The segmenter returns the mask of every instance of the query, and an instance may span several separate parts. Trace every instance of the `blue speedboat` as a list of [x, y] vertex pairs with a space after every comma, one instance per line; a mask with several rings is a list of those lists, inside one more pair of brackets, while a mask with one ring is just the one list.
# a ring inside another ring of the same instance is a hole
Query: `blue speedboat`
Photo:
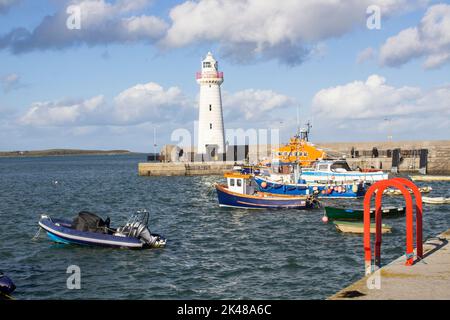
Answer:
[[258, 186], [258, 191], [280, 195], [297, 195], [301, 196], [310, 195], [317, 195], [318, 198], [356, 198], [364, 196], [367, 188], [367, 186], [361, 182], [347, 183], [331, 183], [327, 184], [313, 183], [293, 183], [277, 182], [272, 180], [268, 177], [259, 176], [255, 176], [254, 180]]
[[148, 212], [139, 212], [131, 217], [125, 225], [116, 229], [110, 228], [109, 223], [109, 218], [105, 220], [90, 212], [83, 211], [79, 213], [73, 221], [61, 219], [52, 218], [47, 215], [42, 215], [38, 225], [46, 231], [49, 238], [58, 243], [109, 247], [138, 249], [164, 247], [166, 243], [166, 239], [158, 234], [151, 234], [148, 228]]
[[309, 209], [314, 207], [315, 201], [314, 197], [305, 195], [299, 196], [281, 195], [258, 192], [251, 182], [251, 175], [249, 175], [238, 173], [228, 173], [224, 175], [227, 179], [227, 185], [216, 184], [216, 189], [220, 206], [247, 209]]

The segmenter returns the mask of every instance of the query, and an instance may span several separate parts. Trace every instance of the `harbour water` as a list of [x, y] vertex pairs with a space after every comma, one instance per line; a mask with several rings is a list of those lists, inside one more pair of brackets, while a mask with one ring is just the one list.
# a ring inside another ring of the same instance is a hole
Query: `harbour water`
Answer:
[[[17, 287], [15, 294], [16, 299], [324, 299], [363, 276], [364, 272], [362, 237], [337, 233], [332, 224], [321, 223], [322, 210], [304, 211], [293, 210], [273, 211], [253, 211], [219, 208], [212, 184], [221, 178], [217, 176], [174, 177], [139, 177], [136, 172], [137, 164], [145, 160], [145, 155], [122, 155], [118, 156], [84, 156], [29, 158], [0, 158], [0, 268], [13, 279]], [[150, 212], [150, 230], [167, 236], [167, 248], [139, 251], [84, 247], [52, 244], [43, 233], [36, 241], [31, 240], [38, 229], [37, 224], [40, 214], [47, 213], [53, 216], [71, 218], [80, 210], [89, 210], [103, 217], [110, 216], [113, 226], [124, 223], [130, 214], [143, 207]], [[383, 221], [394, 226], [394, 233], [383, 236], [382, 261], [386, 264], [404, 253], [405, 235], [404, 218]], [[450, 228], [450, 207], [424, 204], [424, 240]], [[67, 267], [75, 264], [81, 268], [81, 290], [69, 290], [66, 285]], [[429, 185], [433, 187], [432, 196], [449, 196], [450, 182], [433, 182], [416, 182], [420, 186]], [[362, 200], [334, 200], [338, 204], [361, 207]], [[386, 197], [385, 204], [401, 204], [401, 199]]]

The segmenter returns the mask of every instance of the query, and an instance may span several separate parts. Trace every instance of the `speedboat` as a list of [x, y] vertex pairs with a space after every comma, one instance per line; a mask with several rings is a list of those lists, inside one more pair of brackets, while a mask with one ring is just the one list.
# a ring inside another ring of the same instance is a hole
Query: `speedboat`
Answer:
[[12, 280], [1, 272], [0, 273], [0, 300], [3, 299], [12, 299], [10, 296], [10, 295], [16, 288]]
[[232, 172], [224, 175], [227, 180], [227, 185], [215, 184], [219, 202], [219, 206], [224, 207], [229, 207], [247, 209], [280, 209], [284, 208], [295, 209], [309, 209], [313, 208], [317, 201], [313, 196], [295, 196], [271, 194], [263, 192], [259, 192], [252, 184], [252, 175]]
[[130, 217], [126, 224], [116, 229], [110, 227], [110, 219], [103, 220], [98, 216], [90, 212], [82, 211], [71, 221], [69, 220], [53, 218], [47, 215], [42, 215], [38, 225], [47, 232], [47, 236], [56, 243], [98, 246], [121, 248], [139, 249], [150, 248], [159, 248], [166, 246], [166, 239], [162, 236], [158, 234], [152, 234], [148, 228], [148, 211], [138, 212]]

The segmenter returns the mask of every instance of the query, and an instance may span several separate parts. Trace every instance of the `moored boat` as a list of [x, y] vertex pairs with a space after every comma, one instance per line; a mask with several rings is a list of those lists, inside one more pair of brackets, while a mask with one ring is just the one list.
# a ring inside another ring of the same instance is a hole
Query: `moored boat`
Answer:
[[345, 184], [337, 184], [331, 183], [327, 184], [313, 183], [288, 183], [281, 181], [276, 181], [272, 180], [268, 177], [259, 176], [255, 176], [254, 180], [258, 186], [258, 191], [281, 195], [317, 195], [318, 198], [356, 198], [364, 196], [367, 188], [363, 183], [353, 182]]
[[442, 197], [424, 197], [426, 196], [422, 197], [422, 201], [423, 203], [432, 204], [450, 204], [450, 198]]
[[330, 181], [335, 184], [345, 184], [350, 182], [359, 181], [370, 184], [379, 181], [388, 179], [388, 174], [381, 171], [357, 171], [351, 170], [348, 164], [345, 160], [323, 160], [316, 162], [314, 168], [303, 168], [301, 174], [300, 179], [307, 183], [330, 183]]
[[222, 207], [230, 207], [248, 209], [308, 209], [313, 208], [316, 202], [313, 196], [305, 196], [307, 195], [297, 196], [279, 195], [261, 192], [258, 191], [252, 183], [251, 175], [238, 173], [227, 173], [224, 175], [227, 180], [227, 185], [216, 184], [216, 188], [219, 204]]
[[[339, 208], [337, 207], [325, 206], [324, 209], [326, 217], [330, 220], [363, 220], [364, 216], [364, 210], [360, 209]], [[401, 216], [405, 214], [406, 207], [381, 207], [382, 218], [392, 218]], [[371, 216], [375, 216], [375, 209], [371, 209], [370, 212]]]
[[[383, 194], [390, 195], [402, 195], [402, 193], [400, 190], [392, 188], [388, 188], [383, 191]], [[420, 193], [428, 193], [432, 191], [432, 187], [430, 186], [426, 186], [424, 187], [420, 187], [419, 189]], [[412, 193], [412, 191], [413, 190], [409, 189], [409, 192]]]
[[45, 230], [49, 238], [57, 243], [111, 247], [136, 249], [164, 247], [166, 243], [166, 239], [158, 234], [151, 234], [148, 228], [148, 212], [139, 212], [131, 216], [127, 223], [123, 226], [116, 229], [110, 228], [109, 223], [109, 218], [105, 220], [90, 212], [83, 211], [79, 213], [73, 221], [62, 219], [52, 218], [47, 215], [42, 215], [38, 225]]
[[[333, 222], [337, 230], [344, 233], [348, 233], [363, 234], [364, 232], [364, 223], [357, 222], [343, 221], [337, 221], [339, 220], [333, 221]], [[391, 233], [392, 231], [392, 227], [388, 225], [384, 224], [382, 224], [381, 232], [384, 233]], [[376, 225], [373, 222], [370, 226], [370, 233], [375, 233], [376, 229]]]

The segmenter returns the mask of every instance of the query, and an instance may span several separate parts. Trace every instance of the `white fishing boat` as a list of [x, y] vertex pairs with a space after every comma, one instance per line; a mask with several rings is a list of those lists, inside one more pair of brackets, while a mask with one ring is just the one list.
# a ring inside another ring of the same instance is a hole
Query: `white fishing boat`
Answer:
[[367, 172], [351, 170], [348, 164], [345, 160], [322, 160], [317, 162], [313, 168], [302, 168], [300, 178], [302, 180], [306, 183], [328, 183], [331, 181], [335, 183], [346, 183], [355, 181], [359, 181], [370, 184], [382, 180], [388, 179], [388, 174], [381, 171], [375, 171]]

